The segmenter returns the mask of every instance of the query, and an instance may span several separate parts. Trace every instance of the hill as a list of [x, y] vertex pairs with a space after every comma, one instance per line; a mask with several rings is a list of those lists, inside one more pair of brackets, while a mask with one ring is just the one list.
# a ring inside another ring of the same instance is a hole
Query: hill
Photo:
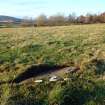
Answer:
[[21, 21], [21, 19], [9, 16], [0, 15], [0, 23], [20, 23]]

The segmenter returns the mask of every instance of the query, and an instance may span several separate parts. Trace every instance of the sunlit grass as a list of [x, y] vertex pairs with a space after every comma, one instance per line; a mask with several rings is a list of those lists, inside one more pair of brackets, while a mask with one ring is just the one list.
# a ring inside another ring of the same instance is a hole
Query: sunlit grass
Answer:
[[[94, 69], [96, 69], [98, 75], [103, 74], [105, 67], [105, 24], [94, 24], [92, 25], [73, 25], [69, 26], [53, 27], [42, 27], [36, 28], [38, 27], [28, 28], [4, 28], [0, 29], [0, 81], [5, 81], [12, 80], [21, 73], [25, 71], [27, 67], [32, 66], [30, 65], [36, 64], [65, 65], [69, 65], [80, 66], [81, 71], [84, 72], [84, 76], [87, 80], [85, 81], [80, 79], [80, 80], [72, 82], [66, 83], [57, 83], [60, 87], [59, 89], [54, 88], [58, 85], [47, 83], [49, 84], [45, 84], [30, 86], [24, 85], [13, 87], [9, 87], [9, 85], [8, 84], [2, 85], [0, 85], [0, 100], [2, 104], [9, 103], [6, 105], [17, 103], [19, 102], [28, 104], [34, 102], [41, 105], [47, 105], [49, 104], [44, 104], [42, 103], [47, 103], [48, 99], [53, 102], [54, 101], [59, 102], [57, 101], [61, 101], [58, 95], [63, 95], [62, 91], [64, 91], [68, 96], [68, 91], [66, 92], [66, 88], [70, 89], [70, 93], [68, 97], [71, 99], [74, 94], [77, 94], [83, 92], [82, 96], [88, 94], [92, 96], [85, 100], [83, 100], [86, 103], [83, 105], [104, 105], [104, 99], [105, 95], [103, 91], [104, 91], [105, 84], [104, 81], [100, 82], [100, 78], [96, 79], [97, 77], [95, 74]], [[97, 85], [90, 85], [90, 83], [84, 83], [89, 79], [91, 79], [92, 77], [92, 81], [96, 82]], [[74, 89], [74, 93], [71, 87], [68, 86], [72, 85]], [[94, 59], [98, 59], [98, 62], [95, 62]], [[83, 89], [79, 88], [81, 85]], [[83, 90], [84, 88], [88, 89], [83, 91]], [[73, 96], [75, 97], [73, 98], [78, 98], [78, 97], [78, 94], [77, 97]], [[64, 97], [62, 96], [62, 101], [63, 99]], [[82, 100], [77, 100], [80, 102]], [[83, 71], [86, 70], [86, 72]], [[79, 97], [80, 98], [79, 99], [83, 97]], [[81, 84], [78, 83], [80, 82]]]

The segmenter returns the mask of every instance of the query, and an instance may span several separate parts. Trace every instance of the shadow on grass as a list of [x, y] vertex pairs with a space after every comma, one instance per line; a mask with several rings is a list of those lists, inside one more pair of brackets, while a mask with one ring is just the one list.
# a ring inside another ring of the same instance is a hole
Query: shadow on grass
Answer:
[[105, 71], [105, 59], [94, 59], [89, 62], [83, 65], [85, 68], [86, 73], [88, 71], [94, 72], [96, 76], [97, 75], [101, 75], [99, 76], [104, 75]]
[[42, 103], [45, 103], [43, 101], [34, 99], [34, 96], [33, 98], [27, 97], [25, 97], [21, 95], [17, 95], [17, 96], [10, 97], [7, 102], [6, 105], [46, 105]]
[[88, 83], [87, 84], [83, 83], [82, 84], [78, 82], [79, 83], [75, 82], [70, 84], [72, 85], [68, 85], [67, 88], [66, 86], [61, 96], [60, 100], [59, 104], [60, 102], [60, 105], [105, 105], [105, 82], [103, 81], [99, 81], [94, 84]]
[[96, 73], [100, 75], [103, 75], [105, 72], [105, 60], [101, 59], [99, 61], [98, 59], [96, 63], [95, 61], [96, 71]]
[[[66, 89], [62, 90], [61, 94], [58, 95], [59, 98], [60, 96], [60, 100], [55, 99], [55, 98], [51, 100], [53, 102], [55, 103], [51, 103], [48, 99], [49, 95], [47, 94], [50, 94], [45, 92], [47, 91], [40, 92], [38, 93], [36, 87], [32, 88], [30, 86], [30, 90], [28, 92], [26, 91], [25, 95], [27, 96], [22, 95], [21, 92], [17, 92], [19, 93], [16, 95], [11, 96], [8, 100], [6, 105], [105, 105], [105, 82], [98, 82], [94, 85], [90, 84], [87, 84], [86, 88], [84, 88], [84, 84], [77, 83], [72, 85], [72, 82], [71, 85], [65, 86], [65, 88]], [[40, 88], [37, 89], [40, 91], [44, 90], [40, 87]], [[44, 88], [47, 89], [48, 87], [44, 85]], [[36, 93], [37, 91], [37, 94], [34, 93]], [[26, 94], [28, 93], [29, 95]], [[45, 95], [46, 97], [43, 96]], [[95, 88], [92, 88], [93, 87]]]

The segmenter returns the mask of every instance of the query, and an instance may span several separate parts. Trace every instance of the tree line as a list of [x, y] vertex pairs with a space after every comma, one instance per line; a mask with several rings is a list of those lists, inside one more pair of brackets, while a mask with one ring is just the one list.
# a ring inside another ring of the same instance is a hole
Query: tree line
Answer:
[[35, 19], [29, 18], [24, 18], [21, 23], [21, 26], [25, 26], [23, 27], [28, 26], [61, 26], [75, 24], [88, 24], [101, 23], [105, 23], [105, 11], [104, 13], [96, 14], [91, 14], [89, 13], [85, 15], [78, 16], [77, 17], [75, 13], [70, 14], [69, 16], [65, 16], [61, 14], [59, 14], [47, 17], [46, 15], [42, 14], [36, 18]]

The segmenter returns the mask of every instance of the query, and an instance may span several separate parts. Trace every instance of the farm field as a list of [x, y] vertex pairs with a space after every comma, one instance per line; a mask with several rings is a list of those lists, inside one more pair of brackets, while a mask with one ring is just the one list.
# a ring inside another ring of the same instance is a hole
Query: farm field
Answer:
[[[22, 73], [28, 70], [26, 69], [30, 67], [33, 65], [38, 65], [43, 64], [51, 66], [59, 65], [60, 66], [70, 66], [79, 67], [80, 69], [80, 73], [75, 75], [79, 75], [83, 73], [85, 75], [86, 79], [91, 79], [97, 84], [96, 88], [94, 85], [83, 82], [80, 82], [81, 85], [84, 85], [88, 87], [90, 93], [86, 95], [90, 95], [92, 91], [91, 99], [89, 99], [87, 103], [83, 102], [82, 104], [80, 101], [80, 105], [105, 105], [105, 92], [101, 92], [105, 90], [105, 84], [104, 79], [101, 79], [104, 77], [105, 63], [105, 24], [92, 24], [90, 25], [76, 25], [66, 26], [46, 27], [42, 27], [20, 28], [1, 28], [0, 31], [0, 82], [13, 80], [17, 77]], [[0, 100], [0, 105], [24, 105], [21, 103], [27, 102], [26, 103], [25, 105], [54, 105], [55, 99], [56, 99], [54, 95], [59, 95], [59, 92], [61, 92], [62, 88], [60, 88], [61, 84], [65, 86], [64, 84], [66, 84], [68, 89], [70, 84], [72, 88], [72, 84], [68, 83], [56, 83], [60, 85], [57, 86], [52, 83], [45, 84], [43, 83], [39, 86], [40, 85], [32, 86], [35, 84], [28, 84], [28, 86], [25, 84], [12, 87], [11, 85], [7, 83], [5, 84], [1, 84], [0, 87], [1, 88], [0, 93], [1, 93]], [[48, 96], [44, 93], [48, 87], [49, 89], [50, 93], [50, 99], [49, 99], [52, 104], [48, 104], [44, 98]], [[34, 103], [30, 104], [33, 100], [34, 95], [33, 92], [37, 93], [34, 93], [40, 95], [34, 99], [35, 104]], [[26, 100], [30, 100], [32, 101], [27, 101], [22, 98], [30, 97]], [[38, 94], [37, 92], [42, 89], [42, 93]], [[73, 83], [75, 84], [79, 85], [78, 81]], [[40, 103], [36, 102], [35, 99], [40, 101], [39, 102], [43, 101]], [[19, 104], [18, 104], [17, 99], [21, 100]], [[84, 97], [84, 93], [81, 93], [81, 99], [83, 95]], [[74, 100], [70, 105], [76, 105], [78, 104], [73, 104]], [[65, 104], [56, 104], [59, 105], [67, 105]], [[41, 99], [37, 98], [41, 96]], [[61, 71], [61, 76], [63, 71]], [[13, 101], [8, 101], [9, 99]], [[99, 99], [97, 102], [96, 99]], [[13, 92], [11, 92], [12, 90], [13, 88]], [[57, 101], [60, 100], [59, 98]], [[73, 97], [72, 94], [71, 97]], [[57, 87], [52, 87], [55, 86]]]

